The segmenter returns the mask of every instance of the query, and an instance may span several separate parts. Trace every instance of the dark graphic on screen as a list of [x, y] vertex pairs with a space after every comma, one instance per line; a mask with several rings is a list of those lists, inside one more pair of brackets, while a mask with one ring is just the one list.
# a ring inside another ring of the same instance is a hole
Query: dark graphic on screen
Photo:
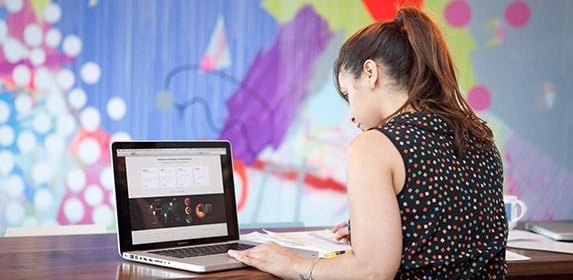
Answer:
[[174, 227], [220, 223], [225, 223], [224, 195], [220, 194], [216, 195], [204, 195], [168, 197], [142, 198], [130, 199], [131, 222], [133, 230], [155, 229], [159, 228]]

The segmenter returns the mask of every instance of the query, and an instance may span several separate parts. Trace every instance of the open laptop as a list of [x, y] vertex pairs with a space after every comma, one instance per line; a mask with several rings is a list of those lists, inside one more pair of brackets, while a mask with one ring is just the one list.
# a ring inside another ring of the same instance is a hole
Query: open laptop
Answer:
[[[239, 240], [239, 234], [233, 175], [231, 144], [227, 141], [127, 141], [111, 143], [111, 148], [115, 187], [118, 247], [120, 255], [127, 260], [180, 269], [195, 272], [209, 272], [244, 267], [245, 265], [227, 255], [227, 250], [251, 248], [255, 244]], [[297, 253], [311, 257], [317, 257], [317, 252], [310, 251]]]

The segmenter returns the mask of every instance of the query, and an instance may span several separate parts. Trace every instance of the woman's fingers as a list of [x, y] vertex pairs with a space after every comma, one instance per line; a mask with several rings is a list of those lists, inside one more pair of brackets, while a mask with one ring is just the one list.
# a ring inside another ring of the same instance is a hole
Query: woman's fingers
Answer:
[[258, 260], [264, 259], [266, 254], [268, 254], [273, 246], [270, 241], [266, 243], [262, 244], [249, 249], [243, 250], [229, 250], [227, 254], [238, 260], [247, 264], [251, 265]]
[[345, 221], [334, 226], [331, 230], [334, 234], [334, 238], [338, 241], [348, 242], [348, 237], [349, 233], [348, 229], [348, 225], [347, 221]]
[[246, 254], [246, 252], [244, 251], [234, 250], [230, 250], [226, 253], [228, 253], [228, 255], [242, 262], [246, 262], [244, 261]]
[[348, 230], [346, 229], [341, 229], [334, 233], [334, 238], [339, 241], [344, 241], [345, 243], [347, 238], [348, 240]]
[[297, 278], [297, 273], [295, 270], [295, 266], [301, 263], [302, 258], [287, 248], [281, 246], [274, 242], [268, 242], [246, 250], [229, 250], [228, 255], [248, 265], [263, 271], [268, 272], [281, 278]]
[[333, 233], [341, 229], [346, 228], [347, 228], [349, 223], [347, 222], [349, 221], [343, 221], [343, 222], [336, 224], [331, 230]]
[[242, 262], [247, 265], [258, 268], [260, 268], [265, 259], [262, 256], [259, 252], [255, 251], [254, 252], [252, 248], [247, 250], [230, 250], [228, 251], [228, 255]]

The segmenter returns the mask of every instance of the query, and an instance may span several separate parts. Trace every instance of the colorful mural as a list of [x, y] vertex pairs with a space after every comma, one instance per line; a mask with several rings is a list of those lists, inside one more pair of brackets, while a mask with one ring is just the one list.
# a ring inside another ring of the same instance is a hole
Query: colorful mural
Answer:
[[441, 24], [457, 65], [461, 86], [471, 106], [491, 124], [504, 159], [506, 192], [520, 196], [529, 206], [526, 218], [530, 220], [573, 219], [573, 151], [571, 147], [572, 116], [568, 109], [572, 104], [573, 23], [568, 19], [573, 11], [570, 1], [505, 0], [501, 1], [438, 0], [434, 1], [312, 0], [191, 1], [3, 0], [0, 4], [0, 234], [8, 227], [101, 223], [111, 231], [115, 229], [112, 173], [109, 161], [109, 143], [117, 139], [229, 139], [233, 144], [240, 224], [279, 223], [284, 224], [331, 225], [348, 216], [345, 180], [345, 147], [359, 131], [348, 121], [346, 104], [336, 95], [331, 67], [341, 43], [356, 29], [372, 21], [393, 19], [397, 7], [405, 3], [426, 9]]

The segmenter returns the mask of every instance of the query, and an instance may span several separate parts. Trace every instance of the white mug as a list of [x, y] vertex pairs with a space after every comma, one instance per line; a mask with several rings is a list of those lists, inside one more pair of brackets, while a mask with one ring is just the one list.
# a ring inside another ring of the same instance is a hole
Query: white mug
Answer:
[[514, 228], [519, 220], [526, 214], [527, 208], [526, 204], [523, 201], [519, 200], [517, 196], [513, 195], [504, 195], [505, 210], [508, 223], [508, 227], [510, 230]]

